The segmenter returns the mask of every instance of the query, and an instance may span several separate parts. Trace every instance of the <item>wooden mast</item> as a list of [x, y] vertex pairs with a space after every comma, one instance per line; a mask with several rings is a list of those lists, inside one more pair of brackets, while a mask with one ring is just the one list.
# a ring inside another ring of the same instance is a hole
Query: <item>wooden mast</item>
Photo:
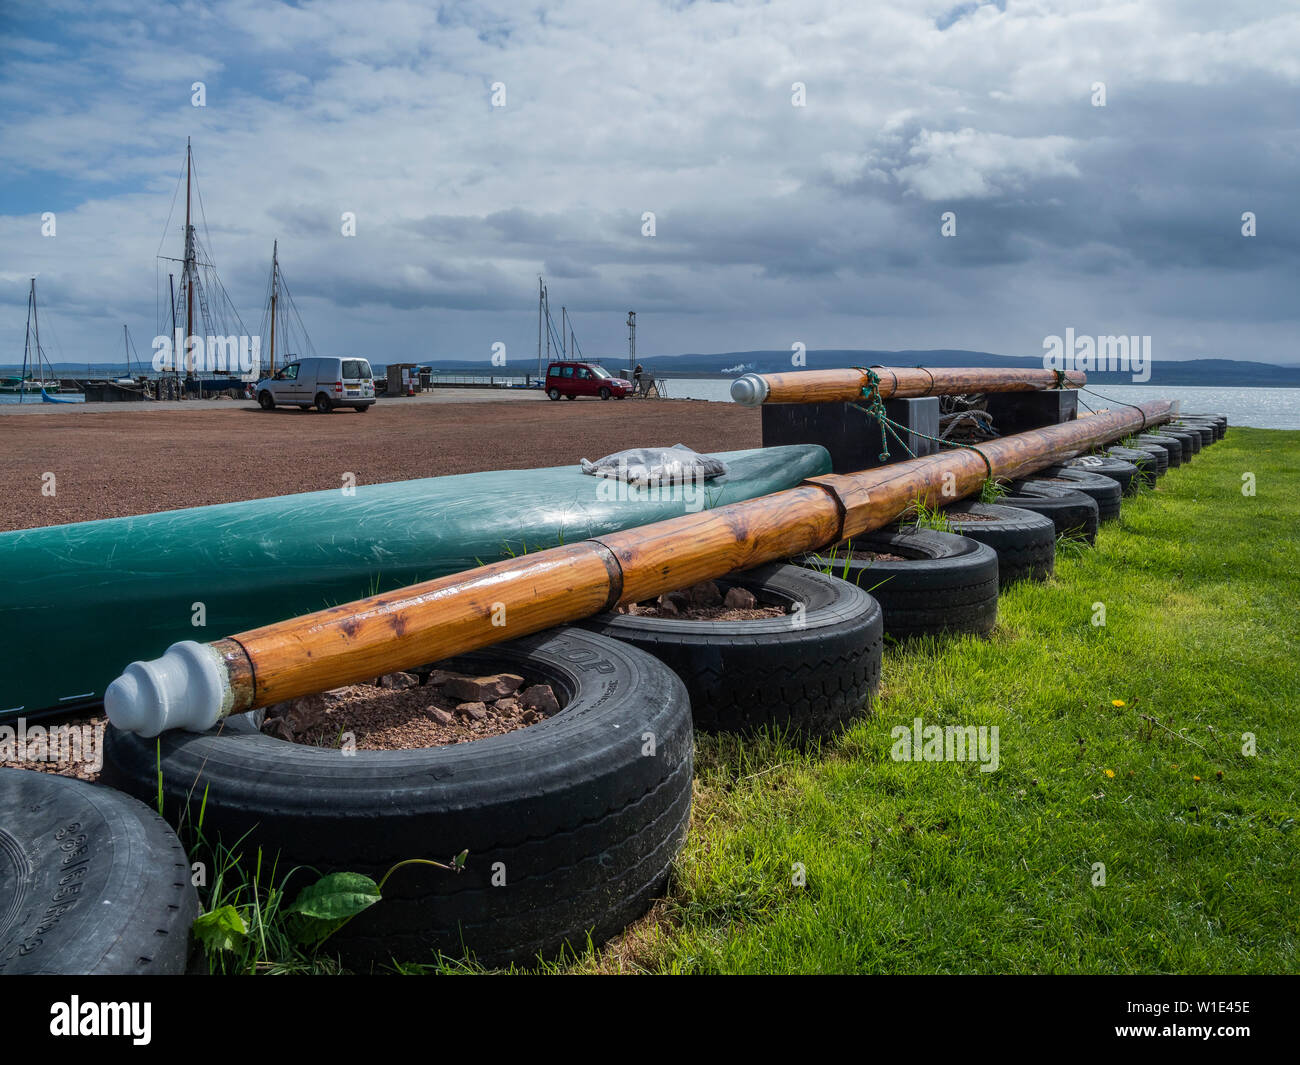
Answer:
[[[924, 368], [897, 368], [879, 367], [874, 370], [878, 378], [877, 389], [881, 399], [981, 392], [1031, 391], [1058, 387], [1076, 387], [1086, 383], [1086, 373], [1072, 370], [1061, 375], [1048, 369]], [[851, 402], [861, 399], [871, 380], [866, 368], [825, 369], [772, 374], [746, 374], [732, 382], [731, 397], [735, 402], [749, 406], [779, 403]]]
[[275, 372], [275, 348], [278, 275], [278, 238], [273, 244], [272, 281], [270, 303], [270, 318], [269, 373], [272, 377]]
[[134, 663], [107, 689], [104, 702], [113, 725], [151, 737], [166, 727], [209, 728], [223, 716], [371, 678], [579, 620], [623, 603], [638, 602], [735, 571], [825, 548], [897, 520], [917, 500], [940, 507], [978, 491], [988, 477], [1019, 478], [1096, 446], [1169, 420], [1174, 414], [1170, 401], [1153, 401], [983, 443], [852, 474], [817, 476], [789, 490], [513, 558], [248, 631], [205, 645], [183, 640], [153, 663]]
[[32, 277], [29, 292], [29, 301], [26, 328], [23, 365], [17, 386], [20, 404], [25, 401], [24, 397], [29, 353], [32, 335], [32, 319], [35, 306], [35, 278]]
[[185, 262], [184, 266], [187, 286], [187, 321], [183, 349], [185, 353], [186, 379], [190, 381], [193, 377], [193, 367], [189, 354], [189, 339], [193, 334], [194, 259], [193, 238], [191, 219], [191, 170], [192, 152], [190, 139], [187, 138]]

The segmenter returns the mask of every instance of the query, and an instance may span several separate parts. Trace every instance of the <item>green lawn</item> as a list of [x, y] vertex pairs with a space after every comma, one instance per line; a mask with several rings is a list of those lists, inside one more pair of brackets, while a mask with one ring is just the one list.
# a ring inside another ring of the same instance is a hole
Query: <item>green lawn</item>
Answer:
[[[812, 753], [771, 742], [700, 737], [693, 825], [668, 899], [621, 940], [567, 968], [681, 972], [1272, 972], [1297, 970], [1300, 771], [1300, 433], [1230, 428], [1228, 436], [1167, 476], [1101, 530], [1095, 549], [1060, 558], [1054, 581], [1014, 586], [1001, 597], [999, 626], [992, 639], [954, 638], [889, 647], [874, 715]], [[919, 717], [928, 725], [998, 726], [1000, 767], [986, 773], [975, 763], [893, 761], [891, 729]], [[1256, 496], [1241, 494], [1246, 471], [1256, 477]], [[1105, 606], [1105, 626], [1093, 625], [1095, 602]], [[1256, 754], [1243, 754], [1246, 733], [1255, 736]], [[806, 869], [806, 885], [795, 886], [795, 863]]]

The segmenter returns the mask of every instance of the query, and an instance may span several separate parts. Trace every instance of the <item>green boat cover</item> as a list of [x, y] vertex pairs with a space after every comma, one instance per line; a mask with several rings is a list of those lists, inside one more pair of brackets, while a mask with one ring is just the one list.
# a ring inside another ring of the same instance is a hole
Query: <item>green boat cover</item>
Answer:
[[131, 661], [158, 657], [173, 641], [210, 640], [508, 557], [784, 490], [831, 469], [827, 451], [815, 444], [721, 453], [729, 473], [705, 484], [643, 489], [581, 473], [579, 466], [484, 472], [330, 490], [120, 518], [0, 533], [0, 643], [9, 665], [0, 684], [0, 720], [92, 706]]

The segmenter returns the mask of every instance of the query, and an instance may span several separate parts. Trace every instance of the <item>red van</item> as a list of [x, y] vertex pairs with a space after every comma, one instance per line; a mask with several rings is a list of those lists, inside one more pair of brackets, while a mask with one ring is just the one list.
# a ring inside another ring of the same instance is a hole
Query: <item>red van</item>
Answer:
[[579, 396], [598, 396], [603, 400], [624, 398], [632, 393], [633, 387], [631, 383], [615, 377], [602, 367], [592, 363], [568, 361], [553, 362], [548, 365], [545, 384], [547, 394], [554, 402], [562, 397], [572, 400]]

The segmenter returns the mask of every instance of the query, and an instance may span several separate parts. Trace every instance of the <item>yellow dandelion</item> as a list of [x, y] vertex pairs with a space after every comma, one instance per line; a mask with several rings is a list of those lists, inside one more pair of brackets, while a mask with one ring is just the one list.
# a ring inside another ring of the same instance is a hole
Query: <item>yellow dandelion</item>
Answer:
[[1201, 782], [1202, 778], [1198, 775], [1194, 775], [1193, 778], [1194, 782]]
[[1125, 707], [1126, 705], [1125, 701], [1117, 699], [1112, 700], [1112, 706], [1119, 708]]
[[1109, 778], [1114, 778], [1115, 774], [1113, 770], [1109, 769], [1105, 769], [1105, 775]]

